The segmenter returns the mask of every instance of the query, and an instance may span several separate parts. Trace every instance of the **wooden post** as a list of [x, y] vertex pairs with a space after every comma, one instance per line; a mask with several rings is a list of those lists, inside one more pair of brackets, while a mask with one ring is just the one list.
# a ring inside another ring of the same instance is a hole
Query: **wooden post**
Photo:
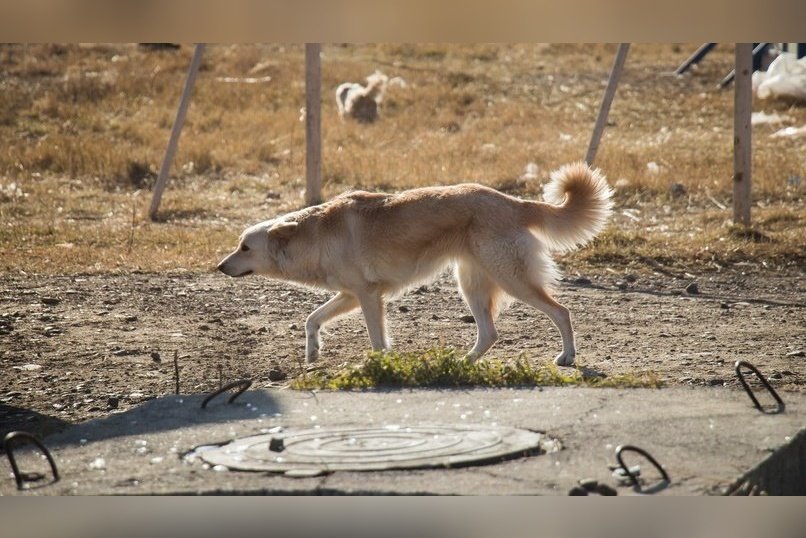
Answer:
[[602, 102], [586, 155], [585, 160], [589, 165], [592, 165], [596, 155], [601, 137], [606, 123], [610, 108], [626, 58], [630, 43], [620, 43], [616, 55]]
[[205, 44], [201, 43], [196, 45], [185, 83], [184, 87], [166, 151], [155, 187], [149, 211], [150, 220], [155, 220], [163, 192], [167, 182], [168, 176], [184, 123], [190, 101], [190, 97], [201, 62]]
[[753, 43], [737, 43], [735, 50], [735, 84], [734, 107], [734, 158], [733, 195], [734, 223], [749, 226], [751, 222], [751, 131], [752, 89], [751, 80]]
[[305, 48], [306, 100], [305, 116], [306, 136], [306, 180], [305, 203], [310, 206], [318, 204], [322, 202], [321, 190], [322, 186], [321, 145], [321, 76], [320, 59], [321, 43], [306, 43]]

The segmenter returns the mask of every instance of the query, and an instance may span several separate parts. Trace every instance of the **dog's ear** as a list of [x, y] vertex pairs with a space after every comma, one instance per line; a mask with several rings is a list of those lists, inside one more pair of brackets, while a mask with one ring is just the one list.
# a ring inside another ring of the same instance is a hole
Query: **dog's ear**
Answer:
[[298, 227], [298, 222], [278, 222], [271, 227], [267, 232], [270, 238], [277, 239], [289, 239], [296, 231]]

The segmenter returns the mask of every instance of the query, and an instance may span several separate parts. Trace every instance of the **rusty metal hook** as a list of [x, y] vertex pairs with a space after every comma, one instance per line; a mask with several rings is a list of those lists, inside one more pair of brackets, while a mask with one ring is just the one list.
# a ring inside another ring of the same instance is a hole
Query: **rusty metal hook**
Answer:
[[47, 459], [54, 477], [53, 483], [57, 482], [60, 478], [56, 464], [50, 452], [44, 444], [35, 435], [22, 431], [14, 431], [9, 433], [4, 437], [3, 446], [9, 460], [17, 485], [17, 490], [22, 490], [24, 482], [31, 481], [26, 474], [20, 472], [13, 451], [13, 446], [20, 443], [22, 441], [26, 441], [36, 446]]
[[626, 476], [630, 478], [634, 486], [641, 490], [641, 486], [636, 476], [630, 471], [629, 467], [625, 464], [622, 456], [623, 452], [635, 452], [644, 456], [660, 473], [663, 479], [667, 484], [672, 483], [667, 472], [657, 461], [652, 455], [642, 448], [631, 445], [621, 445], [616, 448], [616, 456], [619, 466], [624, 472]]
[[235, 399], [239, 397], [242, 393], [249, 389], [252, 384], [252, 379], [243, 379], [239, 380], [233, 381], [224, 385], [215, 391], [209, 394], [203, 401], [201, 405], [201, 409], [205, 409], [208, 403], [213, 399], [223, 393], [234, 388], [239, 387], [241, 388], [229, 398], [227, 403], [233, 403]]
[[[768, 381], [754, 365], [746, 361], [736, 361], [735, 366], [735, 371], [744, 389], [751, 399], [755, 407], [761, 412], [767, 414], [777, 414], [785, 411], [785, 405], [781, 397], [773, 388]], [[745, 379], [741, 369], [743, 366], [751, 370], [761, 382], [762, 384], [777, 402], [777, 408], [773, 411], [765, 410], [758, 401], [753, 391]]]

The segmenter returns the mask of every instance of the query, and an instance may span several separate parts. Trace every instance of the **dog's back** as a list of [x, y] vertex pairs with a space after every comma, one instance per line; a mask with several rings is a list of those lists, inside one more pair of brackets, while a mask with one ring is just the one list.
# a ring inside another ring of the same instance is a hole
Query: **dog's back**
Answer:
[[[324, 206], [317, 237], [338, 244], [327, 247], [328, 251], [349, 252], [350, 259], [355, 261], [368, 280], [375, 281], [391, 294], [427, 280], [453, 262], [487, 265], [495, 263], [489, 257], [500, 248], [528, 243], [536, 247], [533, 256], [541, 256], [552, 247], [567, 247], [569, 242], [585, 238], [584, 230], [594, 234], [609, 210], [609, 192], [596, 192], [597, 179], [585, 174], [571, 175], [560, 190], [572, 193], [564, 204], [557, 205], [521, 200], [478, 184], [420, 188], [393, 194], [370, 193], [361, 191], [343, 194]], [[553, 269], [544, 271], [542, 281], [549, 285], [554, 277]], [[336, 259], [334, 264], [342, 265], [344, 260]]]

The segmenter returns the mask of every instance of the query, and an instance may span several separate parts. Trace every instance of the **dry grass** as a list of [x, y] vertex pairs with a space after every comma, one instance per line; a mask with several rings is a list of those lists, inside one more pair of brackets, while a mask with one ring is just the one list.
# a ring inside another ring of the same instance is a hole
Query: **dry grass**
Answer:
[[[0, 247], [3, 271], [82, 272], [209, 268], [231, 246], [242, 225], [299, 207], [304, 183], [304, 129], [299, 117], [304, 101], [303, 49], [296, 45], [209, 46], [163, 203], [164, 223], [151, 223], [143, 218], [165, 146], [192, 50], [143, 52], [134, 45], [4, 45], [0, 47]], [[323, 109], [325, 197], [352, 188], [396, 190], [424, 185], [475, 180], [521, 196], [537, 196], [549, 170], [583, 156], [615, 48], [610, 45], [394, 45], [325, 45], [323, 60]], [[732, 230], [729, 211], [718, 210], [712, 201], [731, 203], [732, 93], [715, 90], [715, 84], [731, 67], [732, 49], [722, 46], [709, 56], [695, 75], [681, 79], [668, 75], [694, 45], [635, 45], [632, 49], [597, 162], [618, 187], [618, 213], [609, 231], [592, 247], [565, 259], [570, 264], [637, 264], [643, 258], [707, 267], [758, 256], [777, 267], [803, 262], [803, 186], [787, 178], [806, 176], [804, 139], [770, 139], [775, 127], [761, 125], [754, 130], [754, 215], [760, 235]], [[375, 69], [404, 78], [408, 87], [390, 87], [379, 122], [370, 126], [338, 121], [332, 92], [340, 82], [361, 80]], [[756, 109], [788, 114], [796, 125], [806, 124], [806, 109], [787, 102], [756, 103]], [[216, 80], [221, 77], [270, 76], [268, 84], [234, 84]], [[519, 180], [528, 162], [539, 165], [541, 180]], [[671, 183], [682, 183], [687, 193], [676, 198], [669, 193]], [[658, 163], [657, 174], [647, 170], [648, 162]]]

